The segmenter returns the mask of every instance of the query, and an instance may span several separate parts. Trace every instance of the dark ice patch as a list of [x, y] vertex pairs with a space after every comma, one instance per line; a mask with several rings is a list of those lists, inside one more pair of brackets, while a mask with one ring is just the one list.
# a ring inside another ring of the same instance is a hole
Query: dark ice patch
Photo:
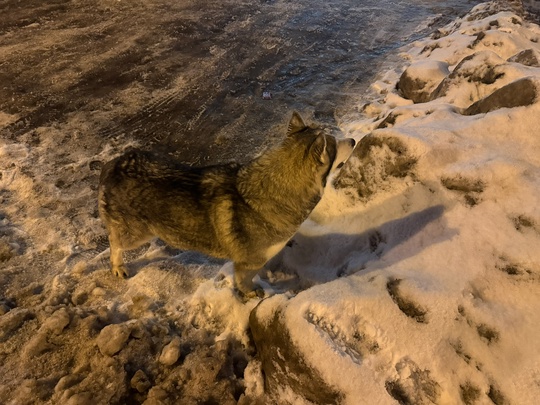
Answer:
[[540, 53], [532, 49], [526, 49], [509, 58], [507, 62], [512, 62], [521, 64], [526, 66], [535, 67], [540, 67]]
[[488, 96], [474, 103], [463, 112], [464, 115], [472, 115], [483, 114], [503, 108], [512, 108], [529, 106], [537, 102], [538, 98], [539, 88], [538, 82], [532, 78], [528, 77], [515, 81], [495, 91]]
[[460, 394], [461, 398], [466, 405], [472, 405], [476, 403], [480, 399], [481, 393], [481, 389], [474, 385], [469, 381], [468, 381], [461, 385], [460, 386]]
[[390, 296], [394, 302], [403, 313], [410, 318], [414, 319], [416, 322], [421, 323], [427, 324], [428, 322], [426, 318], [427, 311], [418, 304], [409, 298], [404, 295], [400, 289], [401, 279], [390, 279], [387, 283], [387, 290]]
[[409, 376], [405, 378], [399, 378], [395, 380], [388, 380], [385, 384], [387, 392], [401, 405], [425, 405], [437, 403], [440, 397], [441, 391], [441, 387], [436, 381], [431, 378], [429, 370], [423, 370], [414, 362], [407, 358], [396, 364], [396, 369], [398, 373], [406, 369], [410, 372], [404, 374]]

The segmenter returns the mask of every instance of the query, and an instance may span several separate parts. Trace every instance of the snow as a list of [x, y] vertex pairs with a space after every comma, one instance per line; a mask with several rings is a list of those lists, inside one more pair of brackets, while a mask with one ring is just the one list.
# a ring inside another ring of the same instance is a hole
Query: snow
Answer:
[[[354, 155], [296, 236], [293, 245], [284, 249], [260, 276], [268, 297], [242, 302], [233, 291], [233, 266], [192, 252], [177, 252], [156, 241], [131, 254], [135, 274], [124, 282], [109, 275], [102, 225], [96, 216], [85, 216], [71, 209], [74, 203], [93, 211], [96, 192], [87, 185], [98, 180], [95, 169], [85, 178], [86, 168], [115, 156], [120, 146], [113, 143], [84, 155], [67, 152], [53, 166], [70, 186], [69, 199], [49, 168], [48, 155], [66, 135], [51, 126], [35, 147], [14, 139], [0, 139], [0, 201], [6, 201], [0, 212], [0, 285], [6, 285], [0, 300], [0, 371], [6, 377], [0, 389], [0, 403], [117, 403], [128, 396], [139, 404], [174, 403], [177, 390], [192, 403], [214, 391], [223, 403], [237, 403], [230, 392], [242, 392], [239, 403], [310, 403], [285, 383], [274, 392], [265, 392], [263, 362], [256, 355], [250, 333], [250, 316], [257, 305], [261, 323], [268, 326], [279, 308], [294, 348], [328, 385], [342, 394], [344, 404], [358, 404], [361, 397], [372, 403], [459, 404], [534, 404], [540, 395], [540, 140], [540, 98], [532, 104], [464, 116], [466, 107], [525, 76], [540, 82], [540, 67], [521, 64], [513, 57], [525, 49], [540, 54], [540, 27], [508, 11], [497, 11], [487, 2], [439, 31], [438, 35], [421, 39], [402, 50], [404, 65], [383, 72], [359, 104], [359, 114], [340, 123], [344, 133], [360, 142], [368, 136], [382, 141], [366, 156]], [[422, 80], [432, 99], [417, 104], [405, 98], [395, 85], [408, 67], [411, 75]], [[0, 124], [7, 125], [17, 121], [15, 116], [0, 111]], [[46, 263], [58, 261], [61, 271], [49, 275]]]
[[[505, 61], [524, 49], [539, 50], [540, 29], [505, 11], [479, 19], [473, 18], [489, 6], [480, 5], [464, 18], [446, 27], [446, 36], [439, 39], [425, 38], [402, 53], [427, 86], [441, 81], [439, 65], [448, 65], [452, 74], [444, 95], [425, 103], [400, 102], [395, 79], [380, 81], [372, 88], [380, 97], [364, 108], [366, 118], [343, 124], [344, 130], [360, 141], [364, 135], [399, 138], [418, 161], [414, 170], [404, 178], [378, 179], [376, 195], [359, 204], [354, 190], [345, 188], [328, 193], [311, 217], [313, 223], [298, 232], [300, 236], [333, 235], [323, 239], [326, 250], [315, 261], [324, 261], [319, 271], [328, 273], [322, 279], [335, 277], [335, 266], [348, 264], [347, 276], [306, 289], [285, 305], [287, 327], [299, 349], [330, 384], [346, 394], [346, 403], [356, 404], [360, 395], [380, 399], [380, 403], [394, 403], [400, 395], [388, 396], [389, 383], [395, 383], [417, 404], [429, 400], [416, 396], [420, 387], [409, 387], [414, 370], [426, 370], [435, 388], [432, 401], [438, 403], [502, 403], [533, 404], [540, 393], [540, 343], [538, 339], [540, 314], [539, 189], [540, 103], [465, 117], [459, 111], [509, 83], [523, 77], [540, 77], [540, 68]], [[377, 254], [351, 248], [374, 229], [382, 235]], [[375, 353], [362, 353], [353, 337], [361, 335], [377, 346]], [[503, 76], [493, 82], [480, 80], [490, 68]], [[376, 129], [390, 112], [398, 118], [386, 128]], [[283, 258], [291, 267], [302, 266], [291, 251]], [[473, 35], [489, 29], [478, 46]], [[320, 245], [309, 250], [309, 255], [324, 248]], [[350, 161], [351, 167], [362, 164], [353, 157]], [[372, 175], [383, 172], [375, 164]], [[460, 60], [475, 55], [457, 68]]]
[[[130, 331], [126, 324], [112, 324], [104, 327], [101, 331], [98, 337], [96, 342], [101, 353], [107, 356], [112, 356], [117, 353], [123, 348], [130, 336]], [[165, 351], [168, 346], [164, 348]]]
[[177, 362], [180, 356], [180, 347], [181, 341], [179, 337], [175, 337], [168, 345], [164, 347], [160, 356], [159, 361], [165, 365], [171, 366]]

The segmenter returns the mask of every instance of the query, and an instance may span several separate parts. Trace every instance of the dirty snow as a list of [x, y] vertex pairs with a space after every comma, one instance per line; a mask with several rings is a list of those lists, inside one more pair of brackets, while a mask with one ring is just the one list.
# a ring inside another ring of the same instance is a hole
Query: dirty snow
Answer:
[[[269, 297], [263, 301], [261, 315], [271, 317], [276, 307], [284, 308], [288, 329], [298, 349], [325, 382], [342, 392], [344, 403], [534, 404], [540, 395], [540, 162], [540, 102], [465, 117], [460, 110], [521, 77], [540, 78], [540, 67], [511, 61], [514, 56], [527, 49], [540, 54], [540, 27], [509, 11], [496, 12], [490, 3], [478, 6], [466, 16], [403, 50], [403, 65], [385, 72], [358, 104], [357, 115], [348, 114], [341, 124], [342, 131], [359, 141], [369, 134], [399, 140], [415, 164], [394, 176], [379, 176], [378, 162], [398, 159], [386, 147], [375, 151], [371, 169], [373, 184], [363, 195], [353, 183], [360, 159], [353, 157], [335, 184], [293, 241], [270, 265], [272, 272], [260, 272]], [[66, 150], [47, 172], [48, 158], [67, 139], [85, 144], [84, 129], [77, 131], [76, 122], [70, 129], [49, 127], [0, 140], [0, 371], [0, 402], [8, 404], [56, 403], [74, 404], [117, 403], [201, 403], [307, 403], [285, 385], [272, 395], [264, 392], [264, 376], [248, 330], [249, 315], [259, 301], [240, 302], [232, 289], [232, 265], [190, 252], [180, 252], [155, 241], [128, 255], [132, 278], [117, 281], [107, 269], [107, 242], [95, 209], [96, 188], [100, 165], [129, 145], [112, 142], [103, 150], [89, 144], [87, 154]], [[408, 65], [438, 97], [415, 104], [395, 89], [401, 75]], [[18, 117], [2, 111], [0, 125], [16, 124]], [[49, 263], [61, 263], [52, 272]]]

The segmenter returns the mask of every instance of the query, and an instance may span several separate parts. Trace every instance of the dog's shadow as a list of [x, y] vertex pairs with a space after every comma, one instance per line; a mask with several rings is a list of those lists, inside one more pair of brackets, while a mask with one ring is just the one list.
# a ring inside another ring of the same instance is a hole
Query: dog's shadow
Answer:
[[[445, 206], [436, 205], [398, 219], [392, 220], [359, 234], [332, 233], [314, 236], [304, 235], [301, 229], [287, 246], [265, 266], [269, 271], [269, 281], [280, 289], [303, 290], [315, 285], [329, 282], [341, 277], [345, 277], [363, 270], [377, 268], [379, 264], [387, 266], [415, 255], [431, 245], [449, 239], [457, 233], [442, 224]], [[429, 240], [410, 241], [430, 224], [435, 228], [430, 234]], [[279, 274], [284, 275], [281, 281]]]
[[[312, 236], [302, 232], [302, 227], [286, 247], [267, 263], [260, 275], [262, 281], [270, 290], [271, 294], [289, 291], [298, 292], [319, 284], [325, 283], [363, 271], [389, 266], [399, 261], [415, 255], [431, 245], [452, 238], [457, 232], [443, 224], [444, 205], [436, 205], [390, 221], [359, 234], [329, 233]], [[168, 247], [164, 242], [157, 239], [134, 250], [124, 252], [130, 276], [134, 276], [149, 265], [155, 265], [161, 262], [174, 262], [176, 269], [193, 266], [213, 268], [206, 276], [212, 278], [211, 274], [216, 268], [227, 263], [227, 261], [216, 259], [194, 251], [184, 251]], [[80, 260], [86, 260], [86, 271], [109, 268], [108, 243], [105, 238], [97, 249], [78, 253], [68, 258], [67, 263], [71, 267]], [[427, 237], [419, 241], [409, 242], [428, 226], [433, 226], [434, 230], [427, 233]], [[218, 279], [221, 273], [213, 275]]]

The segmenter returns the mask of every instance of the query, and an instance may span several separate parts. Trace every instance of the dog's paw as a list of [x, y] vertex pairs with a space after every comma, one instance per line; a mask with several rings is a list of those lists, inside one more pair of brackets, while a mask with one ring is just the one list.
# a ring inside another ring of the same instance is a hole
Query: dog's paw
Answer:
[[268, 296], [263, 288], [259, 287], [257, 287], [251, 292], [255, 294], [256, 298], [261, 298], [259, 299], [265, 298]]
[[257, 289], [250, 291], [243, 291], [237, 288], [234, 289], [235, 294], [238, 298], [238, 299], [244, 303], [246, 303], [251, 300], [256, 299], [260, 299], [264, 298], [264, 290], [261, 290]]
[[238, 296], [241, 301], [245, 303], [253, 299], [263, 299], [268, 297], [269, 296], [263, 288], [256, 287], [256, 288], [250, 291], [244, 291], [240, 290], [237, 288], [235, 288], [236, 295]]
[[120, 265], [112, 268], [112, 274], [120, 278], [127, 278], [129, 275], [127, 269], [125, 265]]

